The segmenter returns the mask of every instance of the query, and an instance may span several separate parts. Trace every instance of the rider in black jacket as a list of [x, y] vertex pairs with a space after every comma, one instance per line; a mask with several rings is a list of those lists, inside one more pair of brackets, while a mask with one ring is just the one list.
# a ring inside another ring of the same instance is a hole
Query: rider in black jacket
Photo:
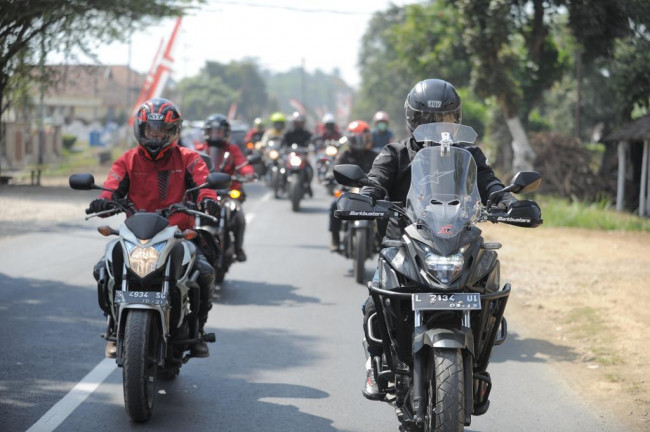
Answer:
[[[359, 120], [350, 123], [346, 129], [345, 137], [340, 142], [346, 141], [343, 147], [347, 146], [347, 148], [339, 152], [332, 164], [334, 166], [341, 164], [352, 164], [360, 166], [365, 173], [369, 172], [378, 153], [371, 149], [372, 141], [372, 137], [370, 127], [367, 122]], [[341, 220], [334, 216], [337, 200], [334, 200], [330, 208], [329, 227], [331, 234], [331, 243], [330, 250], [333, 252], [340, 252], [340, 240]]]
[[[454, 87], [448, 82], [437, 79], [427, 79], [416, 84], [407, 96], [404, 107], [407, 127], [412, 132], [421, 124], [440, 122], [460, 123], [462, 116], [461, 100]], [[376, 158], [368, 175], [371, 182], [380, 185], [388, 191], [390, 200], [405, 203], [410, 185], [411, 173], [410, 164], [416, 152], [422, 148], [412, 137], [399, 142], [387, 144]], [[478, 171], [477, 184], [482, 201], [485, 205], [491, 192], [502, 189], [504, 186], [494, 173], [482, 151], [476, 146], [465, 146], [476, 161]], [[366, 383], [362, 393], [367, 399], [378, 400], [383, 398], [383, 391], [378, 388], [372, 357], [381, 356], [383, 351], [381, 344], [373, 343], [367, 333], [365, 333], [369, 354]], [[375, 199], [385, 199], [385, 191], [379, 186], [365, 186], [360, 192]], [[387, 238], [397, 239], [401, 238], [401, 229], [398, 222], [391, 219], [387, 231]], [[370, 296], [363, 307], [364, 319], [364, 332], [367, 332], [367, 320], [375, 311], [375, 306]], [[505, 210], [515, 199], [511, 194], [505, 193], [496, 204]], [[375, 334], [379, 334], [378, 328]]]

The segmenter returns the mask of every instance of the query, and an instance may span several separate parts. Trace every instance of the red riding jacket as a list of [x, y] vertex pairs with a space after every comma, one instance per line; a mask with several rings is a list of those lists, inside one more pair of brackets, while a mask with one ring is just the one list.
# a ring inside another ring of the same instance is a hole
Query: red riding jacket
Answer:
[[[186, 190], [205, 183], [208, 173], [208, 168], [198, 153], [173, 143], [167, 150], [165, 155], [156, 161], [152, 160], [144, 149], [140, 146], [126, 152], [114, 162], [107, 179], [104, 183], [104, 187], [116, 190], [116, 194], [118, 198], [128, 197], [137, 210], [153, 211], [166, 208], [173, 204], [181, 202]], [[191, 228], [194, 224], [194, 217], [183, 213], [176, 213], [169, 218], [169, 225], [177, 225], [180, 230]], [[195, 198], [197, 203], [206, 198], [217, 200], [216, 191], [209, 189], [201, 189]], [[112, 193], [104, 190], [98, 197], [112, 200]]]
[[[256, 172], [250, 164], [237, 145], [229, 143], [222, 148], [220, 148], [213, 146], [209, 147], [209, 154], [213, 162], [215, 171], [224, 173], [232, 176], [237, 172], [243, 176], [252, 175]], [[242, 189], [242, 184], [234, 180], [231, 184], [231, 189]]]

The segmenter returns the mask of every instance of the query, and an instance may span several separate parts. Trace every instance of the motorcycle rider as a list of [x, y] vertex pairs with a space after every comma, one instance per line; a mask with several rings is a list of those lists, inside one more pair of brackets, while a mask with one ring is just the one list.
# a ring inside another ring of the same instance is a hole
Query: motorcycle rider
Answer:
[[280, 112], [275, 112], [270, 116], [270, 120], [272, 127], [264, 132], [261, 140], [261, 144], [262, 149], [266, 149], [267, 145], [270, 140], [280, 141], [282, 137], [286, 123], [286, 118], [284, 114]]
[[318, 136], [315, 139], [319, 141], [338, 140], [343, 137], [336, 123], [334, 115], [330, 113], [326, 113], [322, 119], [322, 128], [320, 128]]
[[[134, 123], [134, 135], [139, 144], [136, 148], [129, 150], [114, 162], [103, 187], [115, 190], [115, 199], [127, 198], [133, 205], [135, 209], [151, 212], [168, 207], [183, 200], [186, 190], [205, 183], [208, 173], [208, 168], [197, 152], [178, 145], [182, 122], [182, 115], [173, 102], [162, 98], [154, 98], [143, 103], [138, 109]], [[201, 334], [208, 317], [208, 313], [212, 306], [212, 291], [215, 277], [214, 270], [197, 247], [195, 266], [199, 272], [198, 284], [200, 288], [199, 323], [199, 330]], [[192, 198], [198, 203], [200, 208], [212, 214], [218, 211], [217, 197], [215, 191], [210, 189], [202, 189]], [[89, 206], [89, 211], [95, 213], [112, 209], [113, 192], [103, 191]], [[194, 225], [194, 217], [182, 213], [175, 213], [169, 217], [169, 224], [178, 226], [181, 231], [190, 228]], [[209, 357], [207, 344], [202, 340], [191, 346], [191, 355], [195, 357]], [[115, 343], [108, 341], [105, 354], [109, 357], [115, 357], [116, 351]], [[95, 279], [99, 281], [101, 270], [106, 263], [103, 257], [94, 269]]]
[[[342, 143], [346, 149], [338, 154], [332, 164], [334, 166], [341, 164], [354, 164], [360, 166], [366, 174], [369, 172], [378, 153], [371, 149], [372, 139], [370, 126], [364, 120], [357, 120], [352, 122], [347, 126], [345, 137], [341, 138]], [[340, 233], [342, 221], [334, 216], [337, 200], [335, 199], [330, 207], [329, 222], [329, 230], [331, 233], [331, 243], [330, 248], [331, 252], [340, 252]]]
[[[308, 131], [305, 128], [306, 119], [304, 115], [298, 112], [294, 112], [291, 119], [292, 128], [283, 135], [281, 145], [284, 149], [289, 148], [294, 144], [297, 144], [303, 151], [307, 151], [309, 145], [312, 139], [312, 134]], [[311, 188], [311, 182], [313, 175], [313, 168], [307, 159], [306, 161], [306, 171], [307, 179], [306, 190], [310, 197], [314, 195]]]
[[298, 112], [294, 112], [291, 119], [291, 129], [284, 134], [282, 138], [282, 146], [291, 146], [292, 144], [296, 144], [300, 147], [306, 148], [312, 140], [312, 134], [305, 129], [306, 119], [304, 115]]
[[378, 152], [382, 150], [384, 146], [394, 141], [394, 136], [393, 131], [389, 129], [389, 124], [390, 120], [388, 114], [383, 111], [379, 111], [374, 114], [373, 119], [374, 127], [372, 133], [372, 147]]
[[[237, 173], [245, 177], [249, 180], [254, 180], [254, 170], [246, 158], [241, 152], [238, 146], [229, 142], [230, 132], [230, 124], [227, 119], [223, 114], [214, 114], [206, 119], [204, 126], [204, 138], [209, 148], [209, 154], [213, 162], [215, 172], [222, 172], [231, 175]], [[242, 208], [236, 212], [232, 221], [232, 227], [235, 239], [235, 252], [237, 261], [242, 262], [246, 261], [247, 257], [243, 249], [244, 234], [246, 225], [245, 215]], [[236, 189], [242, 191], [241, 200], [243, 203], [245, 196], [242, 183], [234, 180], [231, 185], [231, 189]]]
[[266, 125], [263, 119], [259, 117], [254, 119], [254, 126], [247, 133], [244, 139], [245, 144], [250, 142], [255, 143], [261, 140], [264, 133], [266, 129]]
[[[422, 148], [422, 144], [416, 142], [412, 136], [401, 141], [388, 144], [381, 151], [375, 160], [368, 176], [370, 181], [378, 186], [364, 186], [360, 192], [375, 199], [383, 199], [385, 194], [380, 185], [387, 189], [391, 201], [405, 202], [410, 186], [411, 175], [410, 164], [416, 153]], [[421, 124], [439, 122], [460, 123], [462, 118], [461, 100], [453, 85], [440, 79], [426, 79], [416, 84], [408, 94], [404, 104], [406, 125], [411, 133]], [[367, 333], [367, 324], [369, 317], [376, 311], [372, 296], [368, 298], [362, 309], [364, 316], [363, 328], [369, 356], [366, 364], [367, 372], [363, 395], [369, 400], [382, 400], [384, 395], [384, 390], [379, 388], [376, 379], [376, 373], [373, 359], [378, 356], [381, 358], [383, 351], [382, 345], [373, 342]], [[505, 187], [495, 175], [482, 151], [478, 147], [462, 146], [471, 153], [477, 165], [477, 183], [482, 202], [484, 206], [490, 194]], [[401, 237], [401, 227], [398, 221], [390, 218], [387, 231], [387, 238], [397, 239]], [[510, 193], [502, 195], [497, 205], [505, 211], [512, 202], [518, 201]], [[375, 335], [380, 333], [377, 327]]]

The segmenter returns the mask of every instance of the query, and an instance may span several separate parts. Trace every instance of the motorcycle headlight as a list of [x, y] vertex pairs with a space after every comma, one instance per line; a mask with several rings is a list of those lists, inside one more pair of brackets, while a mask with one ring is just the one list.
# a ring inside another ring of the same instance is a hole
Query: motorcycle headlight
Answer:
[[332, 157], [336, 156], [338, 152], [338, 150], [335, 146], [331, 146], [326, 147], [325, 152], [326, 155]]
[[137, 247], [127, 242], [127, 249], [129, 252], [129, 262], [131, 270], [140, 277], [143, 278], [155, 270], [160, 251], [162, 250], [166, 242], [159, 243], [147, 248]]
[[233, 189], [229, 191], [230, 198], [237, 199], [241, 197], [241, 191], [236, 189]]
[[424, 260], [428, 272], [443, 284], [448, 284], [452, 282], [461, 274], [464, 264], [464, 258], [462, 254], [456, 254], [449, 256], [439, 256], [428, 250]]
[[289, 162], [292, 167], [299, 167], [302, 163], [302, 159], [298, 156], [294, 154], [290, 156]]
[[268, 155], [269, 159], [272, 160], [277, 160], [279, 157], [279, 152], [276, 150], [271, 150]]

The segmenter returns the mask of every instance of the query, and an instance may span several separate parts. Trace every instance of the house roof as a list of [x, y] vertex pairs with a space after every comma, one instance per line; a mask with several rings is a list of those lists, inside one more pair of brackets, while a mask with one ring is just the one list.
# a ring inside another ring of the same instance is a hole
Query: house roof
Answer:
[[47, 72], [56, 76], [54, 84], [50, 85], [46, 91], [48, 98], [100, 98], [105, 105], [123, 106], [126, 102], [126, 95], [129, 88], [132, 100], [144, 83], [145, 75], [137, 72], [124, 65], [58, 65], [49, 67]]
[[650, 140], [650, 113], [644, 116], [630, 122], [624, 124], [619, 128], [604, 138], [603, 141], [622, 141], [626, 140], [631, 141], [639, 141]]

